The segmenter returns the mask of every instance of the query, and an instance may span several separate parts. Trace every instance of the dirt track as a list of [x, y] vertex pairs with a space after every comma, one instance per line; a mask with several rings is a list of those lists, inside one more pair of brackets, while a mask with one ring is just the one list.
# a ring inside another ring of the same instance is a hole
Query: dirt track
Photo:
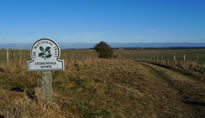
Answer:
[[[147, 72], [147, 76], [151, 79], [153, 79], [153, 84], [155, 84], [156, 88], [155, 88], [157, 93], [158, 92], [159, 97], [160, 98], [156, 98], [156, 102], [158, 102], [157, 99], [160, 99], [161, 103], [157, 105], [159, 105], [159, 112], [157, 116], [164, 117], [162, 116], [179, 117], [180, 117], [201, 118], [205, 116], [205, 85], [199, 81], [195, 80], [195, 79], [182, 74], [178, 72], [151, 64], [141, 62], [140, 64], [142, 70]], [[162, 114], [160, 115], [160, 110], [161, 112]]]

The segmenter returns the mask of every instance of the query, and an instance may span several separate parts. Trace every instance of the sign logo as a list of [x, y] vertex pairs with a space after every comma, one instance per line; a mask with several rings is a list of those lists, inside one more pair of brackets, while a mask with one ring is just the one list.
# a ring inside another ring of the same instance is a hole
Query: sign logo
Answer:
[[47, 47], [44, 49], [41, 45], [39, 48], [42, 52], [39, 53], [39, 57], [44, 58], [45, 61], [47, 59], [45, 58], [49, 58], [53, 55], [49, 52], [52, 52], [50, 51], [51, 47]]
[[64, 61], [59, 59], [60, 57], [60, 49], [56, 42], [50, 39], [49, 39], [44, 38], [39, 40], [34, 43], [30, 52], [32, 60], [28, 62], [28, 70], [31, 71], [39, 71], [56, 70], [64, 70]]

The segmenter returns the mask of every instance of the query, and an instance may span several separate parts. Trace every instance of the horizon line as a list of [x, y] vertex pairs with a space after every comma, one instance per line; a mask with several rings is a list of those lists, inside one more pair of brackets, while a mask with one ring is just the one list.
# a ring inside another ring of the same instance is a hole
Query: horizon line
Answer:
[[[109, 42], [103, 41], [109, 44], [110, 43], [117, 43], [124, 44], [128, 44], [132, 43], [133, 45], [133, 43], [138, 44], [136, 43], [140, 44], [141, 43], [145, 44], [158, 43], [162, 43], [160, 44], [167, 43], [191, 43], [196, 44], [201, 43], [205, 43], [205, 41], [203, 42]], [[55, 41], [58, 43], [67, 43], [65, 44], [72, 43], [82, 43], [93, 44], [101, 42], [102, 41], [96, 42], [67, 42]], [[36, 42], [20, 42], [18, 43], [0, 43], [0, 45], [5, 44], [3, 45], [8, 44], [32, 44]]]

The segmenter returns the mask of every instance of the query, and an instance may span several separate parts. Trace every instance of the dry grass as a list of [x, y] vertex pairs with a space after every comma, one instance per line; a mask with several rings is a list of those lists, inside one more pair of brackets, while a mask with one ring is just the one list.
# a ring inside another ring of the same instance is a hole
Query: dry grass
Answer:
[[198, 80], [202, 80], [200, 81], [205, 82], [205, 77], [204, 79], [205, 73], [205, 66], [204, 64], [200, 64], [195, 62], [187, 61], [188, 62], [179, 61], [171, 62], [167, 61], [151, 62], [149, 60], [149, 64], [150, 63], [160, 66], [167, 68], [169, 68], [180, 72], [185, 74], [189, 76], [191, 76]]
[[[90, 58], [83, 60], [65, 60], [65, 71], [53, 71], [53, 78], [54, 98], [52, 103], [46, 103], [41, 100], [41, 93], [39, 88], [41, 87], [41, 72], [27, 72], [27, 66], [24, 64], [20, 65], [16, 64], [9, 66], [2, 67], [2, 71], [0, 71], [0, 114], [10, 118], [65, 118], [128, 118], [147, 118], [154, 117], [152, 118], [163, 117], [187, 117], [183, 108], [190, 107], [182, 105], [175, 89], [170, 88], [169, 83], [161, 80], [163, 77], [156, 76], [155, 73], [142, 64], [132, 60], [120, 59], [94, 59]], [[178, 105], [178, 109], [174, 108]]]
[[70, 118], [68, 117], [72, 118], [75, 117], [71, 114], [73, 113], [68, 113], [62, 112], [59, 105], [54, 102], [52, 103], [47, 103], [42, 100], [39, 93], [40, 93], [39, 89], [36, 89], [36, 93], [37, 99], [36, 101], [29, 99], [27, 95], [23, 93], [19, 93], [8, 91], [2, 91], [0, 92], [1, 96], [1, 108], [4, 107], [1, 110], [3, 114], [6, 118]]
[[[2, 83], [1, 90], [6, 91], [5, 95], [10, 92], [15, 96], [19, 96], [13, 93], [22, 94], [24, 97], [16, 98], [10, 98], [13, 99], [10, 103], [11, 105], [4, 105], [8, 103], [2, 101], [3, 106], [2, 104], [1, 108], [4, 112], [4, 116], [12, 115], [16, 116], [23, 117], [29, 114], [34, 117], [49, 117], [47, 113], [53, 112], [57, 114], [52, 116], [54, 117], [57, 115], [69, 117], [112, 117], [119, 116], [126, 117], [127, 112], [123, 113], [125, 109], [124, 106], [131, 107], [133, 104], [126, 104], [130, 100], [129, 96], [125, 96], [121, 91], [127, 92], [128, 81], [124, 80], [124, 78], [119, 78], [124, 72], [127, 73], [130, 71], [134, 74], [123, 76], [126, 78], [133, 77], [136, 75], [133, 69], [128, 69], [132, 64], [128, 62], [132, 61], [113, 60], [99, 59], [88, 59], [83, 61], [69, 60], [65, 61], [66, 71], [57, 71], [53, 72], [53, 84], [55, 94], [54, 99], [55, 106], [46, 107], [47, 111], [44, 108], [44, 106], [48, 106], [40, 102], [38, 98], [37, 101], [28, 99], [27, 95], [31, 93], [34, 97], [35, 89], [41, 86], [41, 72], [27, 72], [27, 65], [22, 65], [14, 64], [11, 66], [7, 66], [3, 68], [3, 72], [0, 73], [0, 82]], [[14, 114], [11, 109], [18, 109], [19, 114]], [[63, 111], [61, 113], [70, 114], [67, 116], [56, 111], [57, 110]], [[127, 82], [126, 84], [120, 82]], [[7, 109], [4, 108], [7, 106]], [[131, 112], [135, 113], [132, 111], [128, 111]], [[135, 92], [139, 93], [138, 91]], [[27, 110], [23, 109], [26, 108]]]

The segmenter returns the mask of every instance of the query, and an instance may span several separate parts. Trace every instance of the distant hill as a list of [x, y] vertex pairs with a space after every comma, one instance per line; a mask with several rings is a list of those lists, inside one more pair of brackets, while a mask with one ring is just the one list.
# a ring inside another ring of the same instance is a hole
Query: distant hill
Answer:
[[[205, 47], [205, 43], [107, 43], [113, 48], [160, 48], [177, 47]], [[93, 43], [58, 43], [61, 49], [85, 49], [92, 48], [97, 44]], [[6, 48], [15, 49], [30, 49], [32, 47], [32, 43], [9, 43], [7, 44], [0, 44], [0, 46], [1, 50], [3, 48], [8, 49]]]

